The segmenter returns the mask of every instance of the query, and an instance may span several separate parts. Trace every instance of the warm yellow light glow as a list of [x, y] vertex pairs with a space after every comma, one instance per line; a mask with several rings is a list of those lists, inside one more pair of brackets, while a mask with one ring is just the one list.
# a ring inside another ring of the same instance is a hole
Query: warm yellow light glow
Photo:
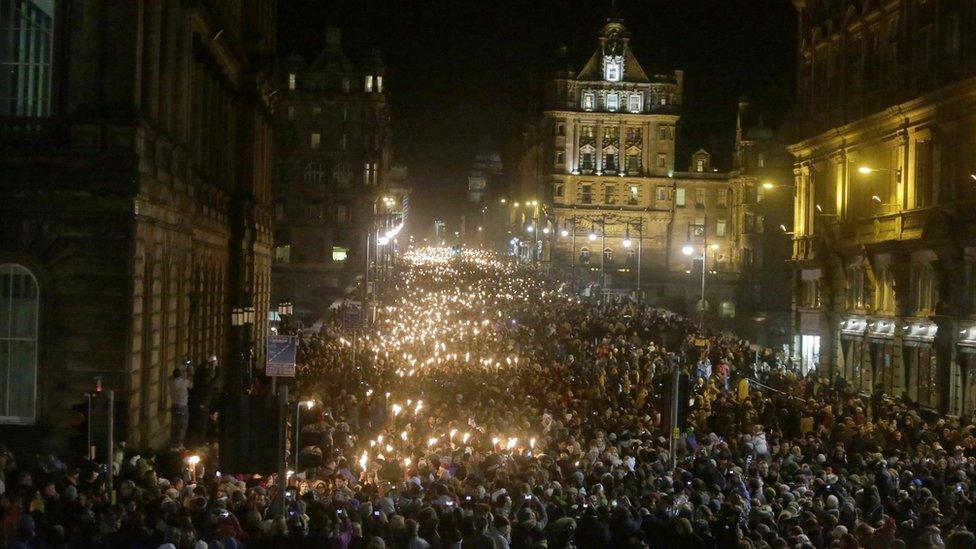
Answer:
[[775, 188], [775, 184], [774, 184], [771, 182], [764, 182], [762, 185], [764, 189], [770, 190]]
[[866, 175], [871, 173], [875, 170], [870, 167], [866, 166], [862, 166], [858, 167], [858, 173]]
[[191, 455], [186, 458], [187, 463], [192, 466], [193, 466], [197, 465], [200, 461], [201, 460], [200, 456], [196, 455]]

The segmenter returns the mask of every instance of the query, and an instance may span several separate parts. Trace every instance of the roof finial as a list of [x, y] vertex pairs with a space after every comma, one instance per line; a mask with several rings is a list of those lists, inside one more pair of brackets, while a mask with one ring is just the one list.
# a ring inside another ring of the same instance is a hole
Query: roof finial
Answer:
[[620, 21], [621, 19], [620, 14], [618, 8], [617, 0], [611, 0], [611, 4], [610, 19], [612, 21]]

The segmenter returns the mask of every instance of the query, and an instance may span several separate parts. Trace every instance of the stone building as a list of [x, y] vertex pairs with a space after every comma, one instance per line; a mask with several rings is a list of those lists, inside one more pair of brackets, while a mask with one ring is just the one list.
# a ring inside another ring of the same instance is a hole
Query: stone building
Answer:
[[[280, 99], [276, 112], [278, 121], [277, 147], [279, 160], [276, 184], [276, 215], [274, 277], [275, 300], [292, 302], [298, 315], [313, 321], [323, 316], [332, 302], [354, 286], [357, 279], [364, 276], [367, 260], [367, 237], [377, 219], [390, 165], [391, 137], [384, 64], [377, 50], [368, 51], [357, 64], [343, 52], [340, 29], [328, 28], [325, 32], [325, 47], [318, 57], [308, 64], [295, 55], [286, 59], [278, 87]], [[369, 254], [376, 254], [375, 237], [370, 237]]]
[[[769, 147], [765, 136], [750, 140], [738, 135], [735, 171], [719, 171], [707, 150], [695, 151], [689, 163], [675, 158], [676, 128], [681, 114], [683, 71], [646, 71], [631, 49], [628, 32], [619, 19], [610, 19], [600, 33], [596, 50], [580, 72], [563, 67], [552, 78], [536, 117], [527, 125], [516, 164], [516, 196], [510, 197], [511, 251], [530, 261], [538, 261], [581, 288], [639, 295], [648, 303], [695, 315], [701, 314], [704, 284], [704, 315], [713, 326], [733, 326], [752, 308], [762, 305], [753, 292], [743, 292], [740, 282], [762, 269], [762, 240], [752, 236], [764, 231], [765, 221], [753, 209], [762, 196], [763, 170], [747, 163], [762, 155], [756, 147]], [[779, 288], [784, 292], [787, 280], [784, 276]], [[779, 232], [782, 245], [789, 241]]]
[[810, 344], [824, 372], [840, 374], [861, 391], [909, 396], [927, 410], [970, 417], [976, 409], [976, 240], [975, 114], [976, 37], [971, 8], [966, 3], [907, 1], [855, 3], [820, 0], [796, 1], [799, 30], [797, 138], [790, 149], [795, 157], [796, 209], [794, 224], [795, 327], [804, 345]]
[[[0, 50], [5, 76], [0, 88], [0, 319], [0, 440], [28, 440], [37, 449], [64, 442], [74, 406], [95, 386], [95, 377], [121, 401], [123, 431], [116, 436], [135, 447], [158, 446], [168, 441], [170, 399], [167, 382], [173, 369], [187, 358], [199, 364], [216, 354], [227, 390], [244, 384], [250, 372], [244, 370], [243, 357], [253, 345], [258, 365], [262, 362], [270, 286], [272, 130], [269, 99], [274, 93], [266, 77], [275, 44], [275, 1], [267, 0], [181, 2], [174, 0], [148, 2], [77, 0], [24, 0], [0, 3], [0, 42], [19, 46]], [[231, 309], [253, 306], [257, 323], [238, 340], [231, 333]]]

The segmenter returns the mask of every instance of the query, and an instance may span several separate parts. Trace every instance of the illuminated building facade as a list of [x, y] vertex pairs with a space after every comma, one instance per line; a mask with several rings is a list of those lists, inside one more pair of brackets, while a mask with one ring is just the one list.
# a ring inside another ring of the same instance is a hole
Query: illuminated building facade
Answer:
[[[741, 280], [759, 281], [754, 274], [763, 271], [765, 211], [755, 204], [763, 199], [762, 183], [771, 167], [755, 165], [771, 142], [771, 136], [738, 134], [733, 171], [718, 171], [705, 149], [693, 153], [690, 162], [675, 159], [676, 128], [681, 112], [683, 77], [681, 70], [646, 72], [630, 48], [628, 32], [619, 19], [611, 19], [601, 31], [597, 49], [581, 71], [562, 69], [555, 74], [539, 107], [540, 115], [527, 125], [516, 166], [516, 189], [509, 201], [510, 252], [548, 268], [579, 287], [641, 296], [648, 303], [697, 316], [701, 307], [703, 250], [705, 265], [705, 311], [711, 325], [737, 327], [745, 320], [759, 318], [745, 333], [768, 333], [768, 316], [750, 314], [768, 307], [760, 296], [764, 289], [759, 283], [742, 286]], [[787, 336], [789, 303], [778, 306], [781, 338]], [[789, 178], [789, 158], [784, 148], [779, 148], [780, 170]], [[788, 277], [781, 276], [777, 284], [780, 295], [788, 295]], [[788, 239], [778, 232], [783, 258], [788, 257]], [[783, 202], [787, 211], [791, 204], [788, 196]]]
[[[187, 359], [199, 364], [216, 354], [223, 389], [240, 388], [247, 380], [244, 357], [253, 352], [253, 363], [263, 363], [270, 291], [272, 137], [270, 60], [276, 44], [274, 0], [114, 2], [43, 0], [5, 0], [0, 3], [0, 65], [4, 75], [0, 90], [0, 319], [0, 438], [11, 443], [26, 437], [35, 453], [68, 440], [74, 411], [101, 377], [102, 388], [114, 390], [121, 414], [117, 438], [135, 448], [163, 446], [169, 438], [171, 404], [168, 383], [174, 368]], [[234, 334], [231, 315], [233, 308], [252, 308], [255, 321], [245, 334]]]
[[[377, 221], [382, 224], [387, 206], [383, 201], [391, 160], [391, 138], [385, 66], [377, 50], [370, 50], [357, 62], [353, 62], [342, 49], [340, 28], [327, 28], [324, 50], [310, 64], [295, 56], [286, 58], [278, 86], [280, 101], [276, 113], [278, 121], [277, 147], [279, 158], [275, 195], [276, 216], [273, 294], [276, 300], [292, 302], [297, 316], [313, 321], [323, 316], [333, 301], [355, 286], [356, 281], [365, 275], [367, 259], [367, 236]], [[375, 258], [377, 251], [374, 235], [369, 237], [368, 256]]]
[[976, 60], [971, 13], [962, 2], [904, 1], [850, 5], [822, 0], [794, 1], [799, 16], [798, 137], [792, 146], [796, 191], [793, 251], [795, 269], [795, 327], [798, 345], [811, 366], [843, 376], [860, 391], [909, 396], [923, 407], [942, 413], [970, 416], [976, 408], [976, 230], [976, 162], [976, 124], [973, 76]]

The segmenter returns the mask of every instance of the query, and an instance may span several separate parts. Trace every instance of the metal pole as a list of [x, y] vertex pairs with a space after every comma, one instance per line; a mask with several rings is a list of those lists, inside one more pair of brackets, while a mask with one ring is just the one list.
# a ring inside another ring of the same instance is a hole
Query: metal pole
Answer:
[[285, 512], [285, 495], [288, 483], [284, 447], [284, 442], [286, 439], [286, 415], [283, 413], [287, 406], [288, 394], [288, 385], [284, 383], [281, 387], [281, 392], [276, 402], [279, 409], [279, 439], [282, 444], [281, 450], [278, 455], [278, 474], [277, 481], [279, 488], [277, 491], [275, 502], [275, 514], [279, 516], [284, 516]]
[[114, 450], [114, 390], [107, 390], [107, 403], [108, 407], [107, 416], [107, 428], [106, 481], [107, 492], [111, 503], [114, 503], [113, 472]]
[[576, 247], [576, 233], [577, 229], [576, 224], [576, 218], [574, 215], [571, 219], [572, 232], [571, 257], [571, 286], [574, 292], [576, 288], [576, 273], [575, 269]]
[[369, 298], [369, 273], [370, 251], [370, 235], [372, 231], [372, 227], [368, 228], [366, 233], [365, 252], [364, 284], [363, 295], [363, 300], [362, 307], [366, 308]]
[[296, 409], [295, 424], [294, 428], [295, 432], [294, 461], [295, 463], [294, 470], [297, 475], [299, 469], [300, 435], [300, 415], [301, 403], [296, 401]]
[[601, 291], [604, 296], [606, 295], [606, 272], [605, 268], [606, 252], [606, 216], [605, 213], [602, 217], [602, 230], [601, 269]]
[[642, 251], [642, 230], [643, 218], [641, 218], [638, 227], [639, 236], [638, 243], [637, 266], [637, 297], [639, 303], [642, 297], [641, 290], [641, 273]]
[[675, 361], [672, 376], [671, 403], [671, 419], [669, 427], [670, 432], [668, 436], [670, 441], [671, 466], [672, 472], [676, 467], [676, 460], [677, 439], [674, 432], [678, 426], [679, 392], [679, 384], [681, 367], [680, 362]]
[[699, 330], [703, 330], [706, 304], [705, 301], [705, 287], [706, 277], [707, 255], [708, 244], [707, 241], [707, 213], [704, 218], [703, 235], [702, 273], [701, 286], [701, 302], [700, 317]]
[[94, 460], [95, 458], [95, 451], [92, 439], [94, 418], [93, 415], [93, 397], [92, 393], [86, 393], [87, 405], [87, 427], [86, 448], [86, 452], [89, 459]]

